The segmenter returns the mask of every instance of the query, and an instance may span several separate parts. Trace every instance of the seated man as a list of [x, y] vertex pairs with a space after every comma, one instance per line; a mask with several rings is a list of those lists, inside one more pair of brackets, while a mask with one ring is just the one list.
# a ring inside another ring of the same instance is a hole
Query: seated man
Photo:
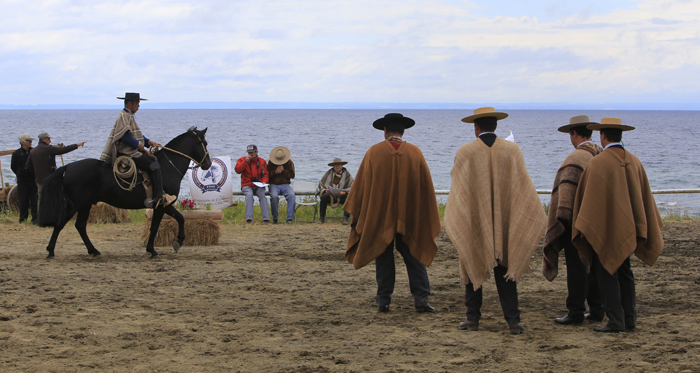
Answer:
[[278, 224], [278, 216], [279, 194], [281, 193], [285, 198], [287, 202], [287, 214], [286, 223], [291, 223], [294, 217], [295, 195], [290, 183], [295, 176], [295, 170], [290, 151], [286, 148], [281, 146], [275, 148], [271, 151], [268, 166], [267, 166], [269, 178], [269, 190], [272, 214], [274, 224]]
[[269, 177], [266, 171], [266, 161], [258, 156], [258, 150], [256, 145], [249, 145], [247, 148], [248, 155], [238, 159], [237, 163], [234, 169], [236, 173], [241, 174], [241, 189], [245, 196], [245, 216], [248, 224], [252, 223], [254, 212], [254, 199], [253, 195], [257, 195], [259, 199], [261, 208], [261, 212], [263, 219], [263, 224], [269, 224], [269, 211], [265, 194], [265, 186], [269, 181]]
[[[349, 192], [354, 181], [353, 177], [347, 169], [343, 166], [348, 163], [339, 158], [335, 158], [332, 162], [327, 165], [333, 167], [326, 172], [319, 182], [316, 195], [320, 195], [320, 215], [319, 224], [325, 223], [326, 210], [329, 203], [333, 209], [345, 203]], [[344, 215], [342, 224], [347, 226], [350, 213], [344, 211]]]

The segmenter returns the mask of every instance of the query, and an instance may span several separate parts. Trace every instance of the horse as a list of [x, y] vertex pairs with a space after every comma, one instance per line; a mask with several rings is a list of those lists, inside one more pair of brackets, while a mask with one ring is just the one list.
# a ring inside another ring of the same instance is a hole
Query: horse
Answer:
[[[101, 254], [89, 240], [86, 230], [88, 218], [92, 206], [98, 202], [104, 202], [115, 207], [125, 209], [143, 209], [146, 196], [145, 188], [140, 185], [129, 191], [124, 188], [114, 175], [113, 167], [110, 163], [96, 159], [84, 159], [61, 167], [53, 172], [45, 181], [42, 187], [37, 222], [40, 227], [54, 227], [51, 238], [46, 248], [48, 252], [48, 259], [54, 258], [54, 251], [57, 239], [61, 231], [77, 211], [75, 226], [87, 248], [88, 254], [98, 258]], [[207, 129], [199, 131], [192, 126], [188, 131], [178, 136], [154, 153], [161, 167], [162, 182], [164, 193], [178, 196], [181, 181], [188, 169], [191, 160], [205, 170], [209, 169], [212, 163], [207, 148], [205, 137]], [[173, 244], [176, 253], [182, 245], [185, 238], [183, 217], [172, 204], [165, 207], [159, 203], [153, 212], [149, 238], [146, 249], [153, 259], [159, 255], [154, 248], [154, 240], [164, 214], [170, 215], [177, 221], [179, 229], [177, 240]]]

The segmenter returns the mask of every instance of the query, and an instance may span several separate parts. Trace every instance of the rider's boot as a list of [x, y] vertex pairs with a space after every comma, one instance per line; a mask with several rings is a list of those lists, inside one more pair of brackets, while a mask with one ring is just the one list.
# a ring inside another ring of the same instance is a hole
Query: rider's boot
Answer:
[[155, 208], [160, 202], [163, 206], [167, 206], [174, 202], [178, 198], [172, 195], [164, 194], [163, 189], [160, 165], [156, 162], [152, 162], [150, 166], [149, 174], [151, 181], [153, 196], [151, 199], [147, 198], [144, 202], [146, 207]]

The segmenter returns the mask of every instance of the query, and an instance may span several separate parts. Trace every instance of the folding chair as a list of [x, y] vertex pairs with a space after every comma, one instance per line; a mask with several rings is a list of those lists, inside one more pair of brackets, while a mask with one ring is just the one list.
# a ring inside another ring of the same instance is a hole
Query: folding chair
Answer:
[[[316, 184], [311, 182], [303, 181], [298, 181], [293, 183], [292, 187], [294, 192], [297, 197], [297, 201], [295, 202], [294, 221], [315, 223], [317, 219], [318, 215], [318, 200], [315, 194], [312, 194], [313, 202], [301, 202], [299, 197], [303, 194], [305, 198], [309, 193], [315, 193], [316, 189]], [[311, 221], [297, 220], [297, 210], [301, 207], [313, 207], [314, 211], [313, 220]]]

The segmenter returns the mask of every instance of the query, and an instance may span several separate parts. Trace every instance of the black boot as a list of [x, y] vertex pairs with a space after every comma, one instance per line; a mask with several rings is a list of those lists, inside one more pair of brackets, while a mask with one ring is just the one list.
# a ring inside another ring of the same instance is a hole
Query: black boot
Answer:
[[150, 163], [149, 177], [151, 182], [152, 192], [152, 198], [147, 198], [144, 202], [147, 207], [151, 208], [155, 208], [158, 202], [162, 199], [163, 195], [163, 190], [161, 172], [159, 163], [155, 162]]

